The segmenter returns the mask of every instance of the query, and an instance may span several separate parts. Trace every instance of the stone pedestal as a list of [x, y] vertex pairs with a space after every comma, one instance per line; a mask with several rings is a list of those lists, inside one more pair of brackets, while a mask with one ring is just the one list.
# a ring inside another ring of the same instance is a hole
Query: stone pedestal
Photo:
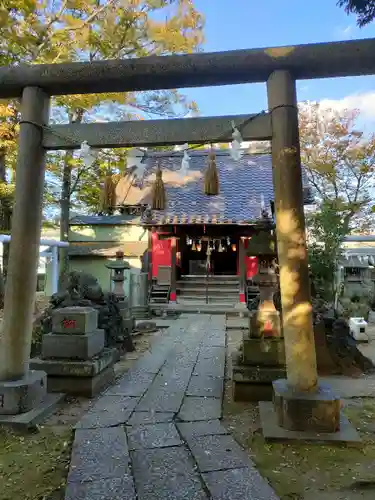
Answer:
[[292, 431], [311, 431], [331, 433], [339, 430], [340, 426], [340, 397], [332, 391], [328, 385], [320, 383], [316, 391], [308, 393], [304, 392], [295, 392], [293, 388], [289, 387], [286, 379], [281, 379], [273, 382], [273, 389], [274, 393], [273, 402], [279, 426]]
[[28, 412], [30, 411], [42, 403], [46, 396], [47, 378], [46, 374], [42, 371], [29, 371], [23, 379], [11, 381], [0, 382], [0, 415], [15, 415]]
[[265, 339], [266, 338], [256, 339], [250, 338], [245, 334], [240, 351], [233, 354], [232, 359], [232, 368], [233, 396], [235, 401], [268, 401], [272, 400], [272, 382], [278, 378], [282, 378], [286, 377], [284, 344], [283, 339], [279, 338]]
[[57, 406], [64, 397], [60, 392], [57, 394], [47, 394], [47, 374], [43, 371], [29, 370], [23, 378], [11, 381], [0, 381], [0, 426], [7, 426], [24, 429], [32, 428], [41, 423], [52, 413], [56, 410]]
[[97, 328], [98, 314], [95, 309], [87, 307], [72, 307], [54, 311], [52, 320], [53, 332], [43, 336], [42, 343], [42, 352], [41, 359], [32, 359], [31, 364], [32, 368], [45, 371], [47, 375], [47, 392], [62, 392], [70, 394], [92, 397], [114, 380], [114, 363], [118, 349], [105, 349], [105, 334], [103, 330]]
[[271, 440], [327, 441], [353, 443], [357, 443], [361, 441], [359, 434], [342, 413], [340, 397], [326, 384], [320, 381], [315, 391], [309, 392], [300, 392], [291, 387], [286, 379], [280, 379], [273, 382], [273, 403], [263, 401], [259, 403], [260, 415], [264, 438]]

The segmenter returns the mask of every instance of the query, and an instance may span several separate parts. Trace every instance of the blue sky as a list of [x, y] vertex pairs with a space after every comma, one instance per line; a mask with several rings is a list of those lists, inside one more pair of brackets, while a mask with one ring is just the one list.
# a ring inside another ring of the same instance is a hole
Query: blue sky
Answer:
[[[195, 5], [206, 17], [205, 42], [204, 51], [214, 51], [334, 41], [375, 37], [375, 22], [370, 26], [360, 29], [356, 26], [356, 16], [348, 16], [343, 9], [336, 7], [336, 0], [263, 0], [263, 2], [252, 0], [194, 0]], [[375, 76], [363, 77], [302, 81], [298, 82], [298, 100], [327, 100], [338, 101], [337, 106], [355, 107], [359, 106], [363, 111], [363, 121], [375, 128]], [[197, 102], [201, 115], [205, 116], [212, 115], [239, 114], [259, 111], [267, 107], [265, 84], [251, 84], [226, 87], [197, 88], [184, 90], [185, 94]]]

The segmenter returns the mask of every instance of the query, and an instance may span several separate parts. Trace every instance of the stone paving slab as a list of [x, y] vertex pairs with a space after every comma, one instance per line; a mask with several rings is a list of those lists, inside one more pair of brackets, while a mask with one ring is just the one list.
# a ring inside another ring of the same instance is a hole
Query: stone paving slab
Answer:
[[192, 351], [188, 351], [185, 353], [179, 353], [174, 350], [171, 353], [170, 358], [163, 366], [161, 370], [164, 372], [169, 371], [173, 369], [184, 367], [186, 368], [190, 368], [192, 372], [197, 361], [198, 354], [197, 350]]
[[117, 396], [103, 395], [96, 403], [82, 418], [77, 424], [75, 428], [78, 429], [90, 429], [101, 427], [111, 427], [125, 423], [130, 417], [140, 398], [138, 398], [123, 396]]
[[222, 405], [221, 400], [216, 398], [198, 397], [190, 397], [185, 397], [181, 408], [177, 416], [181, 421], [186, 421], [188, 422], [205, 420], [220, 419], [222, 415]]
[[137, 411], [147, 411], [174, 412], [178, 412], [181, 406], [182, 401], [184, 397], [185, 391], [189, 383], [193, 366], [186, 367], [182, 366], [180, 368], [176, 368], [161, 370], [140, 402], [137, 407]]
[[137, 494], [139, 500], [207, 500], [207, 496], [203, 488], [200, 477], [190, 454], [184, 447], [173, 447], [169, 448], [165, 448], [135, 451], [131, 453]]
[[[209, 377], [224, 377], [225, 369], [226, 356], [225, 355], [225, 348], [220, 349], [220, 353], [217, 348], [213, 348], [209, 350], [205, 349], [203, 354], [199, 355], [196, 365], [194, 369], [193, 375], [197, 375]], [[210, 355], [210, 350], [212, 354]]]
[[119, 395], [135, 397], [141, 397], [145, 392], [151, 384], [154, 378], [155, 378], [155, 374], [145, 372], [140, 370], [130, 369], [118, 382], [117, 384], [113, 386], [105, 392], [105, 395], [111, 396], [115, 395]]
[[229, 431], [223, 426], [221, 425], [220, 420], [216, 419], [214, 420], [201, 421], [191, 422], [179, 422], [176, 424], [178, 428], [180, 433], [184, 439], [202, 436], [212, 435], [229, 434]]
[[209, 436], [189, 437], [187, 439], [188, 445], [198, 465], [200, 471], [204, 472], [245, 467], [248, 465], [248, 458], [246, 454], [236, 442], [231, 435], [207, 435]]
[[127, 433], [129, 450], [134, 450], [175, 446], [183, 444], [174, 423], [170, 422], [166, 422], [160, 423], [153, 424], [132, 426], [127, 428]]
[[204, 473], [203, 478], [212, 496], [212, 500], [279, 500], [274, 491], [265, 479], [263, 479], [255, 468], [251, 467], [241, 468]]
[[121, 414], [106, 412], [94, 412], [88, 413], [82, 417], [82, 419], [75, 425], [74, 429], [87, 429], [85, 430], [94, 429], [99, 429], [112, 428], [120, 425], [124, 425], [128, 421], [132, 414], [133, 410], [123, 410]]
[[225, 373], [225, 360], [218, 360], [200, 359], [197, 363], [194, 369], [193, 375], [198, 376], [223, 378]]
[[115, 428], [84, 430], [76, 430], [68, 479], [68, 483], [81, 482], [99, 480], [110, 478], [118, 478], [130, 473], [130, 461], [126, 438], [125, 431], [122, 427]]
[[150, 411], [149, 412], [141, 411], [134, 411], [131, 417], [126, 423], [127, 426], [130, 426], [144, 424], [153, 424], [167, 422], [172, 422], [176, 413], [170, 412], [170, 413]]
[[226, 358], [226, 349], [225, 347], [213, 346], [202, 346], [199, 353], [199, 361], [206, 359], [211, 359], [213, 358], [221, 361]]
[[164, 350], [156, 350], [155, 352], [149, 351], [147, 352], [140, 358], [135, 362], [134, 367], [135, 371], [142, 371], [146, 373], [157, 374], [160, 369], [165, 362], [168, 356], [169, 351], [172, 347], [168, 349]]
[[214, 347], [225, 347], [226, 343], [226, 340], [224, 335], [210, 335], [212, 336], [208, 336], [203, 339], [202, 344], [203, 346]]
[[102, 480], [94, 481], [79, 483], [70, 483], [65, 494], [65, 500], [136, 500], [136, 496], [133, 477], [129, 474], [125, 474], [120, 478], [100, 479]]
[[160, 335], [156, 335], [149, 349], [116, 384], [102, 395], [77, 425], [65, 500], [209, 500], [260, 500], [277, 498], [245, 454], [221, 423], [226, 340], [224, 316], [188, 315], [178, 320]]
[[186, 393], [186, 396], [207, 397], [222, 398], [223, 392], [223, 386], [224, 380], [223, 378], [215, 377], [201, 376], [195, 375], [191, 377]]

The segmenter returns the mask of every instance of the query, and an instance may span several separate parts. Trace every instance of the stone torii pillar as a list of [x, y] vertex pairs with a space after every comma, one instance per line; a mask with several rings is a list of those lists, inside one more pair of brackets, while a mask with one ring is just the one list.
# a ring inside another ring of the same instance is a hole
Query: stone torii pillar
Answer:
[[3, 328], [0, 338], [0, 392], [1, 396], [0, 413], [12, 414], [23, 413], [37, 406], [44, 399], [46, 391], [46, 376], [44, 372], [29, 372], [29, 366], [32, 332], [32, 321], [34, 309], [37, 279], [37, 268], [42, 220], [42, 205], [44, 188], [45, 152], [42, 145], [43, 133], [43, 126], [48, 123], [49, 109], [49, 99], [42, 89], [35, 87], [26, 87], [22, 93], [21, 122], [20, 127], [15, 202], [12, 220], [12, 241], [10, 247], [9, 265], [5, 296]]
[[[285, 341], [287, 379], [273, 381], [273, 409], [279, 429], [286, 434], [291, 431], [309, 431], [333, 433], [339, 430], [340, 422], [340, 399], [329, 388], [318, 382], [312, 310], [306, 241], [298, 121], [298, 113], [295, 80], [287, 70], [277, 70], [270, 75], [267, 82], [268, 105], [272, 118], [272, 155], [278, 258], [280, 269], [280, 282], [283, 332]], [[264, 437], [275, 437], [272, 430], [268, 433], [266, 420], [271, 408], [266, 408], [267, 403], [259, 403]]]
[[304, 207], [299, 139], [297, 102], [295, 82], [287, 71], [277, 71], [272, 73], [267, 82], [268, 106], [272, 115], [272, 154], [278, 258], [280, 269], [280, 285], [288, 380], [289, 384], [301, 391], [314, 391], [317, 384], [317, 369], [314, 339], [307, 250], [306, 245]]

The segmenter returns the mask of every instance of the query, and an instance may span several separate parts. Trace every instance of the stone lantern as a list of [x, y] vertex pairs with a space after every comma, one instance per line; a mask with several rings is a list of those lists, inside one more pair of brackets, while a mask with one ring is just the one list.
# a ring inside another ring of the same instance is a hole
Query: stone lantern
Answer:
[[124, 253], [121, 251], [116, 251], [116, 259], [107, 263], [106, 266], [110, 271], [110, 276], [112, 292], [118, 297], [119, 301], [118, 305], [123, 321], [124, 333], [130, 335], [134, 327], [134, 318], [132, 317], [128, 299], [125, 293], [124, 286], [126, 278], [124, 271], [130, 269], [130, 266], [128, 262], [124, 260]]
[[276, 248], [274, 237], [270, 231], [262, 231], [252, 237], [248, 244], [247, 252], [249, 256], [257, 256], [259, 260], [258, 274], [252, 279], [258, 285], [260, 294], [258, 309], [249, 314], [249, 330], [244, 332], [241, 346], [239, 350], [233, 353], [232, 362], [233, 392], [235, 401], [262, 401], [272, 399], [273, 392], [272, 381], [286, 376], [285, 365], [285, 352], [279, 313], [275, 307], [273, 298], [278, 286], [278, 277], [275, 270]]
[[116, 251], [116, 260], [108, 262], [106, 266], [110, 271], [110, 278], [112, 291], [120, 300], [124, 300], [126, 296], [124, 288], [124, 284], [126, 279], [125, 276], [124, 271], [130, 269], [130, 266], [128, 262], [124, 260], [124, 253], [121, 251]]
[[280, 316], [274, 305], [274, 297], [278, 284], [278, 277], [276, 273], [275, 266], [276, 252], [274, 239], [270, 232], [260, 232], [249, 241], [248, 252], [259, 257], [259, 266], [257, 275], [252, 279], [259, 286], [259, 304], [256, 312], [250, 315], [249, 320], [250, 337], [254, 338], [269, 337], [281, 337]]

